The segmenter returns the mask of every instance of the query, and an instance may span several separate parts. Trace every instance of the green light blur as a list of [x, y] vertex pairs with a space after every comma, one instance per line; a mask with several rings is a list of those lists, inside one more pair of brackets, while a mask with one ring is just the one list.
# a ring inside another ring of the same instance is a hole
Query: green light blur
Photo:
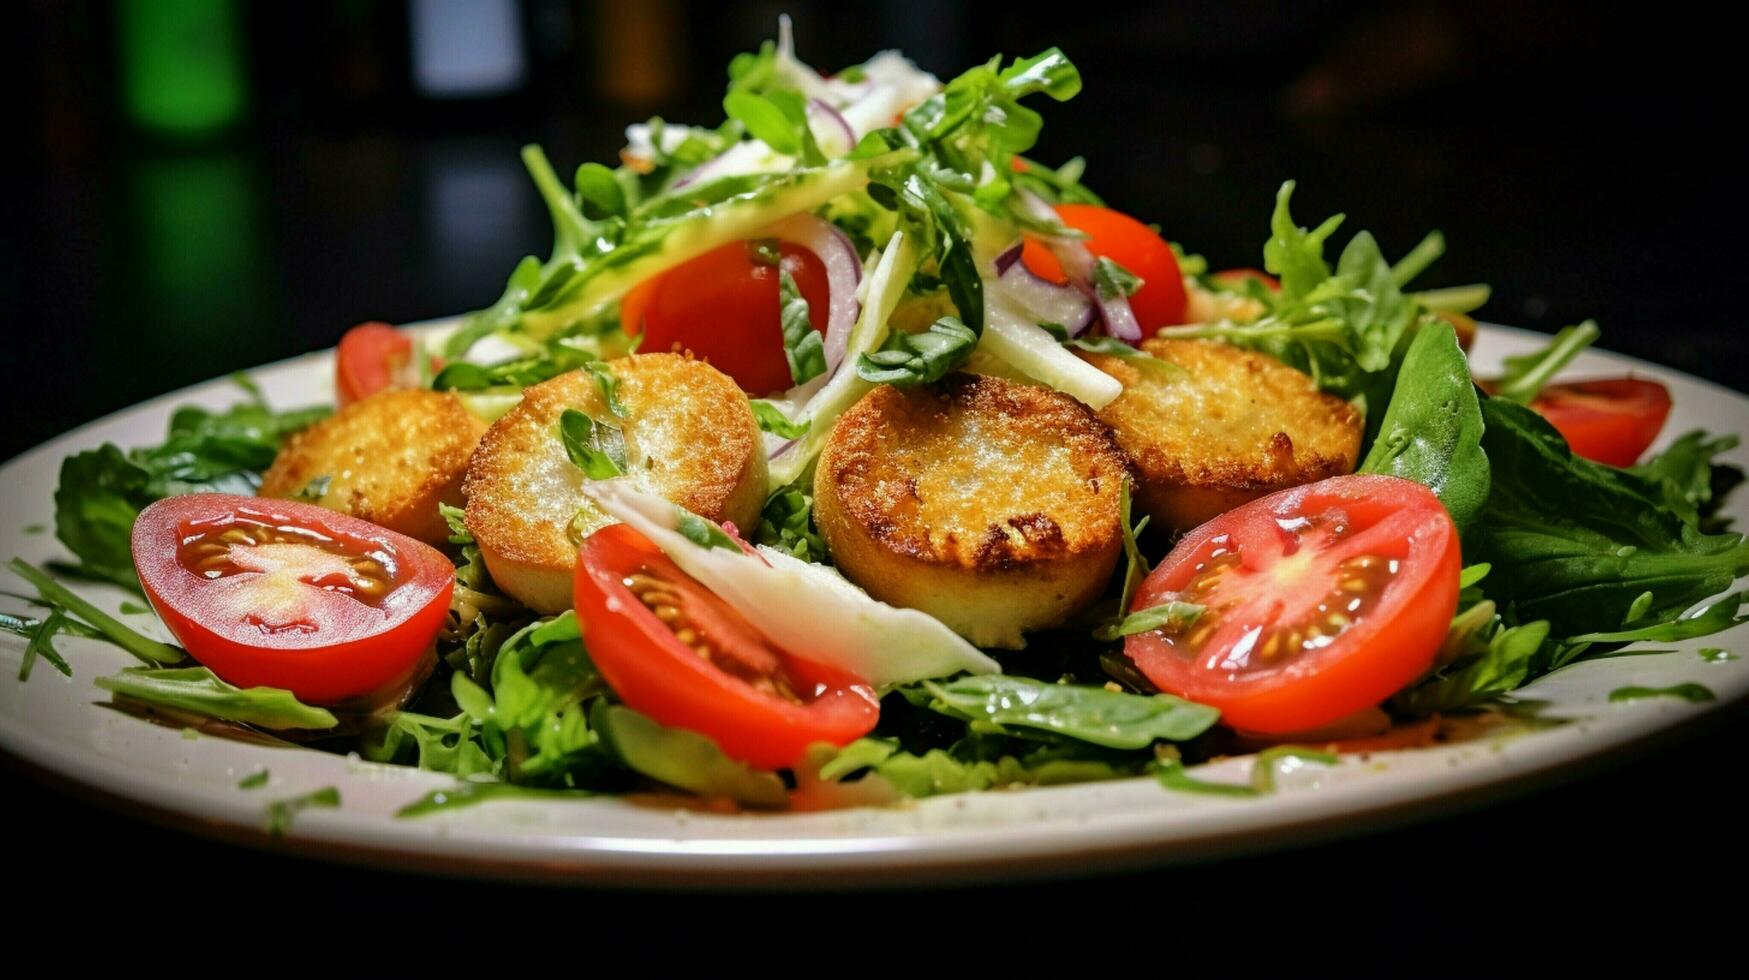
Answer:
[[221, 128], [238, 119], [245, 101], [242, 47], [236, 0], [123, 0], [117, 8], [125, 103], [130, 117], [145, 128], [192, 136]]

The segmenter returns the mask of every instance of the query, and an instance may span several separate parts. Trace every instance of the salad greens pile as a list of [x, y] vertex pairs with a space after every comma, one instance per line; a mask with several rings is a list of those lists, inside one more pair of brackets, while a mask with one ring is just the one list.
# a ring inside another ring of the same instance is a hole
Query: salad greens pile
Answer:
[[[609, 361], [635, 348], [620, 327], [619, 299], [649, 276], [800, 214], [828, 221], [861, 258], [860, 310], [840, 360], [831, 360], [787, 271], [780, 286], [785, 351], [795, 389], [751, 406], [773, 447], [771, 492], [753, 539], [804, 562], [830, 562], [812, 518], [811, 464], [838, 414], [876, 385], [927, 385], [980, 356], [1099, 407], [1117, 394], [1112, 381], [1074, 356], [1075, 349], [1122, 355], [1153, 371], [1183, 371], [1111, 337], [1085, 336], [1036, 314], [1002, 274], [999, 259], [1025, 232], [1073, 244], [1049, 205], [1099, 202], [1078, 159], [1054, 169], [1028, 159], [1043, 121], [1031, 102], [1074, 98], [1082, 80], [1062, 51], [981, 64], [942, 84], [890, 52], [826, 79], [796, 60], [787, 37], [731, 63], [723, 124], [707, 129], [652, 120], [631, 128], [622, 165], [583, 164], [565, 181], [536, 146], [523, 157], [555, 225], [551, 254], [518, 263], [498, 301], [471, 316], [442, 346], [448, 363], [430, 382], [490, 418], [512, 406], [523, 388], [574, 370], [591, 373], [613, 415], [623, 417]], [[622, 793], [658, 785], [762, 809], [784, 807], [801, 793], [859, 801], [1155, 774], [1172, 789], [1266, 793], [1275, 760], [1331, 761], [1325, 754], [1280, 746], [1245, 787], [1203, 783], [1184, 764], [1245, 749], [1212, 709], [1155, 691], [1120, 652], [1123, 636], [1195, 621], [1202, 607], [1181, 602], [1035, 636], [1028, 650], [1004, 656], [1003, 672], [891, 684], [874, 734], [782, 774], [749, 769], [699, 734], [663, 726], [620, 703], [593, 663], [574, 612], [538, 617], [496, 589], [458, 510], [445, 507], [457, 583], [435, 675], [409, 702], [360, 717], [299, 703], [288, 691], [239, 688], [98, 610], [34, 567], [14, 562], [47, 614], [0, 616], [0, 628], [29, 638], [23, 677], [38, 658], [70, 674], [56, 636], [106, 637], [143, 661], [97, 683], [121, 702], [181, 723], [192, 716], [459, 777], [462, 783], [409, 806], [410, 815], [512, 794]], [[1745, 591], [1714, 599], [1749, 571], [1749, 543], [1717, 518], [1721, 498], [1742, 475], [1716, 461], [1737, 439], [1692, 432], [1641, 465], [1622, 470], [1581, 459], [1526, 403], [1598, 334], [1589, 322], [1563, 331], [1540, 353], [1511, 361], [1490, 394], [1477, 386], [1447, 316], [1480, 306], [1486, 286], [1415, 292], [1409, 285], [1445, 248], [1435, 232], [1394, 263], [1364, 230], [1326, 260], [1342, 215], [1307, 230], [1291, 216], [1291, 181], [1277, 195], [1262, 260], [1281, 288], [1211, 277], [1199, 256], [1180, 263], [1196, 290], [1249, 305], [1252, 315], [1165, 329], [1162, 336], [1216, 340], [1275, 356], [1365, 411], [1361, 472], [1411, 478], [1434, 490], [1460, 531], [1466, 567], [1459, 607], [1435, 668], [1384, 706], [1398, 720], [1510, 706], [1514, 691], [1543, 674], [1638, 643], [1694, 638], [1744, 622]], [[161, 445], [124, 450], [110, 443], [65, 459], [55, 497], [57, 537], [80, 562], [71, 573], [136, 588], [129, 531], [142, 507], [165, 496], [207, 490], [252, 494], [285, 437], [325, 415], [323, 407], [276, 412], [245, 382], [247, 399], [222, 412], [181, 408]], [[566, 452], [592, 480], [623, 472], [626, 446], [613, 419], [568, 412], [560, 428]], [[1126, 612], [1156, 546], [1131, 519], [1124, 501], [1125, 570], [1101, 612]], [[1142, 281], [1105, 258], [1085, 268], [1088, 290], [1110, 324]], [[696, 517], [679, 532], [706, 548], [729, 539]], [[474, 353], [489, 339], [512, 353], [490, 361]]]
[[260, 484], [260, 474], [272, 463], [284, 438], [329, 414], [328, 407], [314, 407], [282, 412], [271, 411], [254, 383], [240, 375], [235, 378], [247, 398], [219, 413], [196, 406], [184, 406], [173, 413], [164, 443], [125, 451], [110, 443], [65, 458], [55, 494], [55, 534], [79, 560], [77, 574], [138, 589], [129, 540], [134, 519], [145, 506], [162, 497], [195, 492], [215, 492], [253, 495]]

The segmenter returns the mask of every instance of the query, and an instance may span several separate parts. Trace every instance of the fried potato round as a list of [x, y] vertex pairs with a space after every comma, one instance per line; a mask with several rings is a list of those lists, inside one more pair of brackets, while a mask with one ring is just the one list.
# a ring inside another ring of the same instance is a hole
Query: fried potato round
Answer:
[[841, 416], [820, 456], [814, 486], [816, 523], [841, 572], [881, 601], [924, 610], [979, 646], [1020, 648], [1028, 631], [1059, 625], [1094, 601], [1108, 582], [1121, 550], [1119, 503], [1128, 463], [1107, 429], [1086, 407], [1060, 392], [991, 377], [956, 373], [932, 387], [904, 390], [882, 385]]
[[472, 452], [486, 428], [454, 394], [420, 389], [385, 390], [349, 405], [289, 438], [264, 476], [259, 492], [264, 497], [288, 498], [296, 496], [432, 544], [446, 543], [450, 533], [438, 510], [439, 504], [462, 505], [462, 483]]
[[1239, 505], [1272, 492], [1354, 471], [1363, 432], [1362, 414], [1345, 400], [1319, 392], [1311, 377], [1268, 356], [1213, 341], [1154, 339], [1143, 342], [1143, 350], [1185, 370], [1171, 373], [1149, 369], [1114, 356], [1078, 351], [1078, 355], [1125, 385], [1123, 394], [1098, 412], [1140, 471], [1135, 503], [1161, 528], [1187, 530]]
[[613, 417], [596, 378], [584, 371], [571, 372], [527, 389], [519, 403], [489, 428], [475, 455], [466, 479], [467, 525], [479, 545], [491, 576], [503, 591], [541, 613], [555, 613], [572, 607], [572, 572], [581, 539], [613, 521], [593, 507], [582, 492], [587, 478], [568, 456], [558, 431], [560, 416], [568, 408], [620, 424], [625, 443], [626, 477], [639, 489], [659, 495], [713, 521], [732, 521], [745, 532], [755, 526], [764, 502], [767, 472], [763, 441], [745, 395], [731, 379], [706, 363], [674, 353], [632, 355], [609, 363], [627, 418]]

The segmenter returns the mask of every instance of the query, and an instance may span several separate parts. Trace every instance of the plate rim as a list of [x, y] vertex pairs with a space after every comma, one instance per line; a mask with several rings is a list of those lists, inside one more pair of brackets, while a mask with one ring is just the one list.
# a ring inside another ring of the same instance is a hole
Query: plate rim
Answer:
[[[1739, 693], [1707, 704], [1672, 706], [1659, 702], [1616, 724], [1602, 746], [1568, 750], [1543, 736], [1502, 774], [1460, 764], [1429, 793], [1420, 775], [1385, 794], [1294, 793], [1293, 815], [1283, 819], [1280, 806], [1255, 806], [1253, 801], [1210, 801], [1250, 817], [1226, 833], [1177, 834], [1160, 812], [1119, 814], [1116, 837], [1100, 837], [1081, 847], [1063, 846], [1060, 829], [1018, 833], [1007, 827], [995, 843], [941, 854], [981, 829], [850, 838], [804, 837], [797, 846], [776, 851], [751, 851], [746, 845], [770, 841], [699, 837], [691, 847], [656, 847], [658, 838], [568, 838], [566, 846], [515, 846], [495, 834], [390, 832], [410, 825], [398, 820], [361, 835], [359, 823], [375, 815], [315, 813], [283, 837], [268, 837], [257, 820], [243, 821], [164, 802], [176, 794], [127, 793], [83, 776], [76, 749], [40, 743], [21, 753], [10, 736], [20, 732], [0, 717], [0, 751], [14, 764], [135, 817], [182, 828], [192, 816], [204, 837], [358, 864], [476, 877], [646, 886], [777, 887], [988, 881], [1116, 869], [1177, 863], [1365, 834], [1516, 796], [1563, 777], [1579, 778], [1653, 742], [1679, 741], [1745, 698]], [[95, 432], [131, 417], [199, 398], [201, 391], [226, 382], [225, 376], [186, 386], [89, 421], [0, 463], [4, 472], [43, 465], [38, 457], [66, 451], [66, 442], [92, 442]], [[1749, 396], [1724, 385], [1625, 355], [1600, 350], [1594, 354], [1626, 367], [1704, 387], [1718, 396], [1749, 406]], [[333, 356], [329, 348], [246, 369], [249, 373], [290, 370]], [[1483, 333], [1524, 339], [1549, 336], [1520, 328], [1483, 323]], [[1025, 789], [1019, 793], [1078, 793], [1109, 784]], [[409, 330], [436, 331], [457, 322], [453, 317], [406, 325]], [[489, 856], [463, 854], [456, 846], [430, 847], [431, 838], [462, 847], [482, 847]], [[1584, 732], [1585, 721], [1538, 735]], [[64, 756], [75, 764], [62, 768], [46, 761]], [[449, 786], [447, 775], [421, 773]], [[41, 743], [26, 730], [23, 741]]]

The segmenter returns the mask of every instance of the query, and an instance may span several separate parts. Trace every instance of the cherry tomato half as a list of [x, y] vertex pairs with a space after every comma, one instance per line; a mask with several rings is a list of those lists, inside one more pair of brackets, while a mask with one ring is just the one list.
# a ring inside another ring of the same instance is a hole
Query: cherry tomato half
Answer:
[[[1187, 299], [1183, 279], [1171, 246], [1148, 226], [1120, 212], [1092, 204], [1059, 204], [1055, 209], [1063, 224], [1087, 234], [1085, 244], [1095, 257], [1106, 257], [1143, 280], [1143, 285], [1128, 301], [1141, 327], [1150, 337], [1157, 328], [1183, 323]], [[1022, 261], [1035, 275], [1060, 283], [1068, 282], [1059, 262], [1044, 243], [1029, 236], [1023, 243]]]
[[233, 685], [282, 687], [310, 704], [332, 704], [380, 692], [408, 679], [420, 666], [447, 614], [454, 583], [454, 565], [433, 547], [370, 523], [307, 503], [219, 494], [192, 494], [161, 499], [141, 511], [132, 531], [132, 553], [141, 584], [154, 609], [193, 658]]
[[609, 525], [584, 540], [575, 581], [575, 608], [591, 658], [615, 693], [628, 706], [666, 725], [691, 730], [711, 738], [727, 755], [769, 770], [794, 766], [811, 744], [823, 741], [842, 746], [871, 731], [879, 717], [879, 703], [874, 691], [863, 680], [773, 648], [750, 623], [675, 565], [641, 534], [624, 525]]
[[[765, 395], [794, 385], [784, 351], [779, 298], [779, 268], [762, 260], [750, 242], [737, 242], [712, 250], [639, 285], [621, 301], [621, 324], [628, 335], [643, 334], [642, 352], [668, 352], [676, 348], [688, 349], [734, 379], [748, 394]], [[829, 289], [824, 265], [809, 251], [784, 243], [779, 245], [780, 266], [790, 273], [809, 308], [810, 325], [818, 332], [827, 329]]]
[[336, 357], [336, 390], [338, 404], [342, 407], [391, 387], [412, 387], [415, 379], [412, 375], [413, 342], [410, 338], [389, 324], [378, 322], [369, 322], [352, 327], [342, 337], [337, 346]]
[[1665, 423], [1673, 404], [1667, 387], [1657, 382], [1634, 378], [1619, 378], [1548, 385], [1530, 405], [1561, 433], [1575, 454], [1588, 459], [1618, 467], [1633, 466], [1657, 437]]
[[1206, 611], [1189, 627], [1171, 635], [1159, 630], [1128, 637], [1124, 651], [1159, 689], [1221, 709], [1223, 722], [1237, 729], [1266, 733], [1306, 732], [1382, 702], [1427, 670], [1446, 635], [1456, 607], [1461, 562], [1457, 530], [1437, 497], [1420, 483], [1389, 476], [1347, 475], [1269, 495], [1222, 515], [1188, 534], [1144, 582], [1131, 609], [1135, 611], [1176, 599], [1204, 605]]

